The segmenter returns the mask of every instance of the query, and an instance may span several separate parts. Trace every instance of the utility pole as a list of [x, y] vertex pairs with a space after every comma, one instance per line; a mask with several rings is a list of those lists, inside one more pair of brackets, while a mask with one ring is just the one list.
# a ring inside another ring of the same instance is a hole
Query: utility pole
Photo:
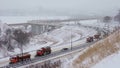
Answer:
[[71, 51], [72, 49], [72, 27], [71, 29]]
[[[21, 45], [21, 49], [22, 55], [23, 56], [23, 46], [24, 45], [20, 44]], [[22, 59], [22, 62], [24, 65], [23, 61], [23, 57]]]

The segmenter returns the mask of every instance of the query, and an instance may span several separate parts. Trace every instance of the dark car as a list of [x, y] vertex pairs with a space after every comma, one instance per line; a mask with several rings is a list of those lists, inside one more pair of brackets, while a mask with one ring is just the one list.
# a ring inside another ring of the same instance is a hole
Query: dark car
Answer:
[[60, 51], [67, 51], [68, 49], [69, 48], [64, 48]]

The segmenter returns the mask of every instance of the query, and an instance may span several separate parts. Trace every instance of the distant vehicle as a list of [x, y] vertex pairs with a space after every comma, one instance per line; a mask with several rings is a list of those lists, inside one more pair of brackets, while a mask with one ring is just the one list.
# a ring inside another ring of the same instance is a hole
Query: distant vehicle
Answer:
[[92, 37], [88, 37], [86, 40], [87, 44], [89, 42], [93, 42], [93, 37], [91, 36]]
[[[27, 53], [22, 53], [24, 54], [19, 54], [10, 58], [9, 61], [11, 62], [8, 64], [13, 64], [23, 61], [30, 60], [31, 58], [31, 54]], [[48, 47], [44, 47], [39, 50], [36, 51], [36, 55], [34, 56], [42, 56], [46, 55], [51, 54], [51, 47], [47, 46]]]
[[20, 54], [16, 56], [10, 58], [9, 61], [10, 59], [10, 64], [12, 64], [17, 63], [22, 61], [29, 60], [31, 56], [29, 53], [23, 53], [25, 54]]
[[38, 51], [37, 49], [36, 56], [40, 56], [47, 55], [51, 53], [51, 47], [47, 46], [48, 47], [44, 47], [39, 50]]
[[94, 39], [100, 39], [100, 35], [99, 34], [95, 34], [97, 35], [94, 35]]
[[98, 39], [96, 40], [100, 39], [101, 34], [96, 34], [93, 36], [91, 36], [87, 38], [86, 37], [86, 41], [87, 43], [92, 42], [95, 40], [93, 39]]
[[64, 48], [60, 51], [67, 51], [68, 49], [69, 48]]

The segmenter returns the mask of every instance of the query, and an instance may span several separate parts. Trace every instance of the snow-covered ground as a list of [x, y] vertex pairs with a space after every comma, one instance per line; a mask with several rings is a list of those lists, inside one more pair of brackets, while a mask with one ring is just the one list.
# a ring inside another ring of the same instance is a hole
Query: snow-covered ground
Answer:
[[[119, 68], [120, 66], [119, 64], [120, 62], [119, 59], [120, 59], [120, 52], [119, 53], [114, 54], [102, 60], [102, 61], [95, 65], [93, 68]], [[64, 62], [63, 62], [63, 65], [62, 65], [63, 66], [62, 68], [74, 68], [73, 64], [72, 65], [74, 59], [78, 57], [78, 55], [80, 56], [81, 54], [76, 54], [73, 58], [70, 59], [69, 58], [65, 58]], [[94, 22], [98, 22], [95, 20], [89, 22], [93, 22], [91, 24], [90, 23], [88, 23], [89, 21], [87, 21], [85, 22], [83, 21], [81, 22], [82, 25], [85, 25], [85, 26], [88, 25], [88, 26], [96, 27], [96, 26], [102, 28], [105, 26], [105, 23], [103, 23], [101, 22], [99, 23], [100, 26], [97, 26], [98, 24]], [[110, 25], [110, 29], [109, 30], [112, 30], [113, 28], [120, 25], [118, 25], [119, 23], [115, 22], [108, 23], [107, 25]], [[87, 63], [89, 63], [89, 61], [90, 59], [89, 58], [86, 58], [86, 61], [83, 61], [83, 66], [86, 65], [87, 66]], [[96, 56], [94, 56], [96, 58], [99, 57], [99, 55]], [[101, 25], [103, 25], [102, 27]], [[85, 53], [82, 51], [82, 52]], [[83, 22], [83, 23], [82, 22]], [[94, 61], [94, 60], [93, 60]], [[78, 64], [79, 65], [79, 64]], [[79, 67], [78, 67], [79, 68]], [[84, 68], [84, 67], [83, 67]], [[86, 67], [85, 68], [86, 68]]]
[[[79, 25], [74, 26], [68, 25], [66, 25], [58, 29], [52, 30], [54, 31], [48, 32], [40, 35], [34, 36], [36, 37], [31, 38], [30, 43], [23, 47], [25, 53], [26, 52], [33, 51], [29, 53], [33, 54], [32, 58], [34, 58], [35, 53], [36, 52], [32, 50], [36, 50], [39, 49], [42, 47], [47, 46], [51, 46], [53, 51], [61, 50], [62, 48], [66, 48], [64, 47], [70, 48], [71, 42], [70, 44], [71, 40], [73, 42], [72, 45], [75, 46], [85, 43], [86, 43], [86, 37], [91, 36], [92, 36], [98, 32], [95, 29], [87, 27], [80, 26], [80, 25], [78, 26]], [[79, 22], [80, 24], [85, 26], [89, 26], [103, 28], [105, 25], [106, 27], [106, 24], [95, 19], [96, 20], [84, 20]], [[19, 48], [15, 48], [14, 51], [15, 52], [8, 52], [9, 54], [14, 55], [22, 52], [20, 50]], [[114, 23], [110, 22], [112, 23], [107, 24], [108, 27], [108, 24], [110, 28], [111, 26], [110, 30], [111, 30], [116, 26], [118, 26], [118, 23]], [[34, 18], [30, 18], [26, 19], [26, 17], [24, 21], [20, 21], [22, 22], [26, 22], [26, 20], [30, 20]], [[4, 19], [1, 18], [1, 19], [3, 22], [7, 22], [6, 19], [2, 18]], [[12, 22], [20, 22], [19, 19], [15, 19], [17, 20]], [[6, 27], [1, 26], [1, 29], [5, 30], [4, 29], [2, 29]], [[3, 55], [4, 54], [0, 53], [1, 57], [3, 57]], [[76, 22], [72, 22], [73, 25]], [[38, 19], [40, 19], [39, 16]], [[35, 19], [37, 19], [36, 17]]]
[[120, 66], [120, 52], [118, 53], [116, 53], [104, 59], [98, 63], [94, 66], [91, 68], [119, 68]]
[[[52, 47], [52, 51], [54, 51], [61, 50], [61, 49], [66, 47], [69, 48], [70, 48], [70, 43], [72, 40], [73, 44], [72, 42], [73, 46], [75, 46], [79, 44], [77, 43], [82, 44], [86, 42], [86, 39], [85, 38], [89, 36], [92, 36], [97, 33], [97, 31], [91, 28], [87, 28], [80, 26], [82, 27], [74, 26], [63, 26], [62, 28], [58, 29], [55, 30], [48, 33], [45, 33], [41, 35], [36, 36], [33, 38], [31, 40], [29, 44], [26, 45], [28, 45], [26, 50], [26, 47], [24, 47], [24, 51], [26, 52], [31, 51], [38, 49], [42, 48], [40, 47], [50, 46]], [[16, 52], [20, 52], [20, 50], [18, 51], [14, 51]]]
[[[61, 50], [61, 49], [66, 47], [69, 48], [70, 48], [70, 44], [71, 46], [70, 42], [73, 42], [72, 45], [75, 46], [82, 44], [86, 42], [86, 39], [85, 38], [89, 36], [92, 36], [97, 33], [97, 31], [91, 28], [88, 28], [80, 26], [66, 26], [68, 25], [61, 27], [60, 29], [56, 29], [50, 32], [45, 33], [40, 35], [34, 36], [36, 37], [31, 38], [30, 43], [23, 47], [23, 51], [26, 52], [32, 51], [29, 53], [33, 55], [32, 56], [31, 58], [35, 58], [34, 57], [36, 53], [37, 52], [33, 50], [36, 50], [42, 48], [40, 47], [50, 46], [52, 47], [52, 51], [54, 51]], [[14, 51], [15, 52], [12, 52], [6, 51], [10, 54], [8, 55], [12, 55], [10, 56], [21, 53], [21, 50], [19, 48], [15, 48]], [[1, 57], [5, 56], [4, 55], [4, 53], [1, 53]], [[6, 27], [8, 27], [7, 24]], [[8, 61], [7, 65], [9, 63]]]
[[49, 20], [54, 19], [60, 19], [58, 20], [67, 19], [71, 17], [65, 16], [53, 16], [49, 17], [45, 16], [47, 17], [34, 16], [0, 16], [0, 21], [4, 22], [2, 23], [13, 24], [20, 23], [24, 23], [31, 20], [41, 20], [39, 19], [44, 20], [46, 20], [51, 19]]
[[[77, 42], [77, 43], [75, 43], [77, 46], [77, 44], [79, 41], [79, 44], [85, 43], [85, 39], [83, 39], [89, 36], [94, 36], [92, 35], [96, 34], [97, 30], [96, 32], [95, 30], [91, 28], [87, 28], [80, 26], [63, 26], [62, 28], [54, 30], [55, 31], [48, 32], [41, 35], [35, 36], [33, 39], [32, 37], [29, 44], [26, 45], [28, 46], [23, 47], [25, 53], [26, 52], [36, 50], [42, 48], [40, 47], [49, 46], [54, 47], [53, 49], [55, 52], [58, 48], [60, 51], [60, 48], [63, 49], [61, 48], [68, 47], [69, 49], [70, 45], [69, 47], [71, 40], [73, 43], [74, 44], [74, 42]], [[20, 49], [19, 48], [15, 48], [14, 51], [15, 52], [7, 52], [12, 55], [14, 54], [21, 53]], [[11, 28], [8, 26], [4, 23], [5, 24], [1, 24], [1, 28], [2, 32], [6, 30], [7, 28]], [[1, 52], [1, 56], [2, 58], [2, 54]], [[5, 27], [6, 29], [4, 29]]]
[[[120, 66], [120, 51], [117, 53], [115, 53], [105, 58], [98, 63], [92, 67], [90, 68], [119, 68]], [[74, 68], [74, 66], [72, 64], [75, 59], [79, 57], [80, 54], [82, 54], [82, 52], [80, 53], [80, 52], [73, 55], [68, 56], [65, 58], [60, 59], [62, 60], [62, 67], [60, 68]], [[85, 60], [85, 65], [88, 65], [86, 63], [88, 63], [88, 61], [86, 61]]]

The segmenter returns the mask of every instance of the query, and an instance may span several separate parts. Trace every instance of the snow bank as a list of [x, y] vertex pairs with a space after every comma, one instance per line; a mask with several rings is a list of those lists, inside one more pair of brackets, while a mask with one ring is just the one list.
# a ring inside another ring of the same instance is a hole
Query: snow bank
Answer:
[[94, 66], [91, 68], [120, 68], [120, 52], [115, 54], [114, 54], [104, 59], [98, 63]]

